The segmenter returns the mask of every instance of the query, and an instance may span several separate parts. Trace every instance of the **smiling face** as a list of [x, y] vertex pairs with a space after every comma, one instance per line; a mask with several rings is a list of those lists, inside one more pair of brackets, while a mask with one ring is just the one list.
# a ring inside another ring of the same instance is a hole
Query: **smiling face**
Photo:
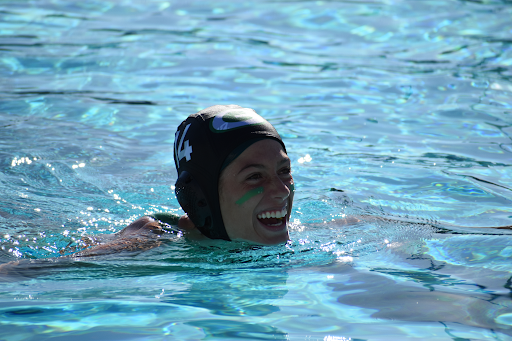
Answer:
[[271, 139], [264, 139], [251, 145], [223, 170], [220, 177], [219, 186], [219, 195], [221, 212], [226, 230], [231, 240], [242, 240], [257, 244], [270, 245], [286, 242], [289, 238], [287, 227], [293, 200], [293, 179], [291, 173], [290, 160], [279, 142]]

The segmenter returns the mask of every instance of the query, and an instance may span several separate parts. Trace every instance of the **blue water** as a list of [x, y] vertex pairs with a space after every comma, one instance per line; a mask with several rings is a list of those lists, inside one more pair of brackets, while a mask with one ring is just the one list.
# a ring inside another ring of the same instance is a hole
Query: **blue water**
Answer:
[[[21, 261], [0, 275], [0, 339], [5, 340], [337, 340], [512, 340], [512, 232], [478, 227], [512, 225], [512, 2], [508, 0], [405, 0], [259, 1], [255, 2], [128, 0], [106, 1], [0, 0], [0, 262]], [[297, 185], [290, 242], [286, 245], [256, 248], [242, 243], [194, 244], [176, 232], [163, 235], [161, 246], [152, 250], [87, 258], [64, 257], [82, 248], [81, 238], [92, 235], [105, 239], [138, 217], [156, 211], [181, 212], [172, 188], [176, 178], [171, 152], [175, 128], [186, 116], [210, 105], [232, 103], [252, 108], [273, 123], [286, 141]], [[362, 220], [345, 226], [341, 220], [352, 215]]]

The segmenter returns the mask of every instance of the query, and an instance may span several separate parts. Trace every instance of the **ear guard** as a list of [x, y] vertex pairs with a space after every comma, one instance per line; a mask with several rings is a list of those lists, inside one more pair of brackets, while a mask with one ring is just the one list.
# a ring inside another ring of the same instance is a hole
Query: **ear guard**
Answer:
[[203, 191], [197, 182], [193, 178], [189, 172], [183, 171], [178, 178], [175, 185], [175, 190], [177, 199], [180, 205], [194, 224], [203, 234], [212, 239], [219, 238], [213, 230], [211, 211], [208, 201]]

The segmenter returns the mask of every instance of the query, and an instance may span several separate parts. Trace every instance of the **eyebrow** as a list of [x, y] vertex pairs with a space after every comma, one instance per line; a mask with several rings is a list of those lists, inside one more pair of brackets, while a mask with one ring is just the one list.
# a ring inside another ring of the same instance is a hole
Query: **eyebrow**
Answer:
[[[243, 172], [245, 170], [252, 167], [260, 169], [264, 169], [266, 165], [253, 163], [254, 164], [250, 164], [243, 167], [238, 173], [239, 174]], [[278, 167], [286, 163], [289, 163], [291, 159], [287, 158], [283, 158], [282, 160], [278, 162]]]

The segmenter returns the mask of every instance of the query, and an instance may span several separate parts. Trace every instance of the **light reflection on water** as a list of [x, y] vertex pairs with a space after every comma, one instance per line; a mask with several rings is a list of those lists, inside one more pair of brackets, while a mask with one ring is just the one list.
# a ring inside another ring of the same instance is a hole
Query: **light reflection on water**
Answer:
[[[0, 79], [0, 190], [1, 262], [23, 258], [41, 259], [60, 255], [59, 251], [83, 236], [116, 232], [137, 217], [155, 211], [180, 211], [171, 187], [176, 177], [172, 157], [173, 130], [186, 116], [214, 103], [233, 103], [251, 107], [272, 122], [284, 138], [292, 161], [297, 188], [290, 245], [256, 248], [245, 245], [225, 245], [219, 248], [191, 244], [169, 234], [161, 247], [140, 254], [76, 260], [61, 258], [24, 263], [1, 293], [2, 335], [39, 339], [51, 332], [126, 338], [126, 334], [222, 339], [303, 339], [372, 338], [383, 333], [396, 338], [506, 338], [510, 333], [510, 243], [507, 231], [456, 228], [446, 225], [494, 226], [511, 224], [512, 83], [511, 12], [510, 1], [402, 0], [349, 1], [270, 1], [246, 4], [233, 2], [97, 1], [75, 2], [44, 0], [33, 2], [5, 2], [0, 5]], [[398, 219], [400, 223], [368, 219], [347, 227], [331, 221], [353, 215]]]

